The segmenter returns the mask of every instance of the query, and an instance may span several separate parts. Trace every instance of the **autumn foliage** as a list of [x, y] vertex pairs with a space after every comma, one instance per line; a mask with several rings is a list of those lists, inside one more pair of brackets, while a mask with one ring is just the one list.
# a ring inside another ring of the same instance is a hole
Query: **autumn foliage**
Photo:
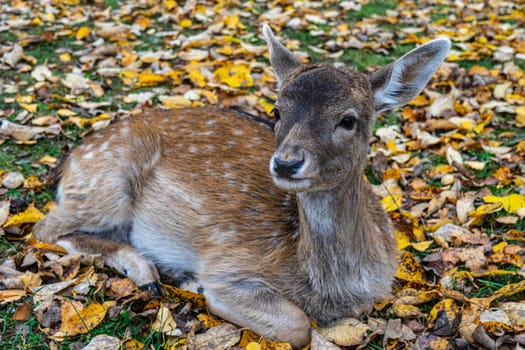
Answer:
[[454, 48], [423, 93], [403, 108], [378, 118], [374, 132], [366, 175], [394, 222], [400, 263], [391, 295], [360, 319], [349, 318], [313, 332], [311, 349], [344, 347], [397, 349], [413, 347], [436, 349], [479, 347], [508, 349], [525, 344], [525, 161], [525, 13], [520, 2], [421, 1], [409, 2], [342, 1], [296, 2], [281, 0], [265, 2], [241, 1], [74, 1], [12, 1], [0, 2], [0, 197], [0, 320], [2, 348], [15, 348], [12, 342], [54, 349], [83, 345], [85, 349], [110, 348], [202, 348], [291, 349], [290, 344], [276, 343], [207, 314], [203, 296], [175, 288], [167, 280], [163, 298], [154, 298], [105, 266], [99, 256], [67, 255], [62, 247], [38, 242], [31, 236], [33, 224], [42, 218], [53, 203], [49, 174], [63, 156], [87, 135], [149, 107], [174, 108], [215, 104], [268, 120], [276, 95], [276, 84], [260, 34], [261, 23], [269, 23], [301, 60], [341, 61], [370, 72], [413, 47], [440, 35], [450, 36]]

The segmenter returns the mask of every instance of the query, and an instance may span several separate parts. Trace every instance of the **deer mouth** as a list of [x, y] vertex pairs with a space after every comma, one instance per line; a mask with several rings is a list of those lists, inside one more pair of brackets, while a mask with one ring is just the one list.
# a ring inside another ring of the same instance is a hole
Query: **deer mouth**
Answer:
[[272, 176], [273, 181], [276, 186], [284, 190], [292, 192], [299, 192], [304, 191], [308, 189], [312, 186], [312, 181], [308, 178], [294, 178], [286, 177]]

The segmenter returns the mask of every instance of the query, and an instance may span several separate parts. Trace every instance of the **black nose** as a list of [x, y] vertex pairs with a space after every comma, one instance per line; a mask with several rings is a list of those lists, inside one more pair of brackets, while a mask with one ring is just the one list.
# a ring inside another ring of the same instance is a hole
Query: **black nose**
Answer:
[[299, 169], [304, 163], [304, 159], [293, 159], [289, 161], [282, 160], [276, 157], [274, 159], [273, 169], [278, 176], [283, 177], [291, 178], [292, 176], [296, 174]]

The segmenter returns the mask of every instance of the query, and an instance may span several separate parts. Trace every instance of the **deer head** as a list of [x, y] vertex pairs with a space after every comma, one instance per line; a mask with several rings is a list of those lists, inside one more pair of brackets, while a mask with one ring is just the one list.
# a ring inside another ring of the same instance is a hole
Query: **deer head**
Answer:
[[291, 52], [278, 42], [269, 26], [265, 25], [262, 30], [269, 48], [271, 64], [277, 77], [280, 88], [274, 111], [276, 121], [275, 130], [276, 150], [271, 159], [269, 168], [274, 182], [278, 187], [293, 192], [330, 190], [340, 185], [347, 179], [361, 176], [368, 149], [368, 142], [375, 116], [379, 113], [405, 104], [418, 95], [428, 82], [447, 54], [450, 47], [450, 41], [445, 38], [439, 38], [411, 51], [396, 61], [368, 76], [351, 68], [337, 68], [330, 63], [314, 64], [302, 64]]

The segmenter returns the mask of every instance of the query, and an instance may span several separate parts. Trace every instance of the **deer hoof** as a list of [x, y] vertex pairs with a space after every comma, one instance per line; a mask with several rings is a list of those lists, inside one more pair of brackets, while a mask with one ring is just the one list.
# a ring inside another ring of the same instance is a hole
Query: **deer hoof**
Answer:
[[153, 296], [157, 297], [161, 297], [163, 295], [162, 290], [162, 286], [159, 282], [155, 281], [154, 282], [148, 283], [140, 286], [139, 288], [144, 291], [150, 291], [152, 295]]

